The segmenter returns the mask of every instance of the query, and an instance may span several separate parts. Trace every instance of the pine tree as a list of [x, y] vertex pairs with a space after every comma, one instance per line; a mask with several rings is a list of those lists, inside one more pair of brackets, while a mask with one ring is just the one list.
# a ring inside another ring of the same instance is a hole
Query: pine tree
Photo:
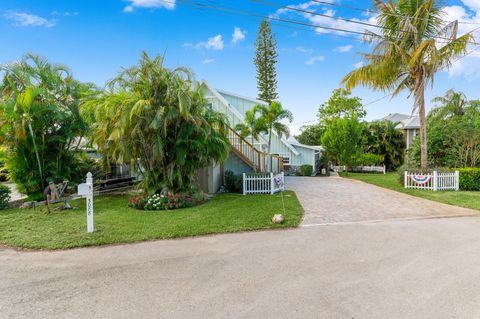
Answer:
[[257, 71], [257, 87], [259, 91], [258, 99], [269, 103], [278, 98], [277, 90], [276, 67], [277, 60], [276, 43], [274, 36], [272, 33], [268, 20], [263, 20], [260, 25], [256, 42], [255, 43], [256, 53], [254, 61]]

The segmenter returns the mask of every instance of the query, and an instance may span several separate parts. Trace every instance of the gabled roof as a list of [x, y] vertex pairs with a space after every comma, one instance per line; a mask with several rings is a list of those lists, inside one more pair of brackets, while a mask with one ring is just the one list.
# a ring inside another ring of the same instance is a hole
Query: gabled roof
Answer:
[[383, 118], [382, 120], [387, 120], [394, 123], [400, 122], [407, 119], [411, 117], [411, 116], [403, 114], [397, 113], [391, 113]]
[[298, 141], [295, 137], [292, 136], [287, 140], [292, 146], [297, 147], [301, 147], [314, 150], [323, 151], [324, 149], [323, 147], [318, 145], [319, 146], [307, 145], [303, 144]]
[[[248, 101], [252, 101], [256, 103], [256, 101], [258, 101], [258, 103], [265, 104], [265, 102], [260, 101], [254, 99], [243, 97], [239, 95], [225, 92], [226, 91], [218, 90], [209, 85], [207, 81], [203, 80], [200, 83], [200, 85], [204, 85], [210, 91], [211, 91], [214, 96], [223, 104], [227, 107], [243, 122], [244, 118], [236, 108], [232, 107], [228, 101], [222, 96], [221, 91], [225, 94], [231, 95]], [[285, 145], [296, 155], [297, 155], [301, 154], [283, 137], [279, 140]], [[277, 132], [272, 132], [274, 136], [279, 136], [275, 133]]]
[[221, 94], [229, 95], [231, 96], [248, 101], [257, 104], [267, 105], [267, 103], [263, 101], [248, 97], [244, 96], [234, 93], [230, 92], [220, 89], [215, 89]]

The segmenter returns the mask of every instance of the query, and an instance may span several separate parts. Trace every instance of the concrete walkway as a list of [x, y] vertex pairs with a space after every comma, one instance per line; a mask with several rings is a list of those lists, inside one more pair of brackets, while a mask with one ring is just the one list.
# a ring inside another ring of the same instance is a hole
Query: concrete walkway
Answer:
[[480, 215], [478, 211], [447, 205], [392, 191], [358, 181], [337, 177], [287, 177], [286, 188], [295, 190], [300, 201], [305, 210], [303, 225], [311, 225], [335, 223], [343, 223], [365, 221], [378, 221], [398, 219], [427, 218]]

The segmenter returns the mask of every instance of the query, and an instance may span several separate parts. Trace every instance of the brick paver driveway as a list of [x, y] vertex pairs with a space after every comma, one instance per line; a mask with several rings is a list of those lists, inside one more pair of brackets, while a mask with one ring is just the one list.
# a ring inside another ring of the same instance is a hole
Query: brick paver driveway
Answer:
[[368, 221], [413, 218], [424, 218], [445, 217], [478, 215], [477, 211], [452, 206], [434, 202], [392, 191], [358, 181], [337, 177], [287, 177], [286, 187], [295, 191], [305, 211], [303, 225], [310, 225], [331, 223]]

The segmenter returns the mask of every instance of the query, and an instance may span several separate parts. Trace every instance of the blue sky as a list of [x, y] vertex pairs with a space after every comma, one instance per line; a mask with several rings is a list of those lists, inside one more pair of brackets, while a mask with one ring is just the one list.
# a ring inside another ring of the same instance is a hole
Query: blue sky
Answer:
[[[78, 79], [102, 85], [123, 68], [135, 64], [142, 50], [152, 54], [165, 54], [167, 65], [171, 67], [186, 66], [192, 69], [198, 79], [205, 79], [216, 87], [243, 95], [255, 97], [257, 93], [253, 60], [255, 39], [260, 18], [250, 16], [225, 14], [210, 9], [197, 10], [184, 5], [189, 2], [177, 0], [81, 0], [75, 1], [45, 0], [0, 0], [0, 63], [7, 63], [19, 58], [26, 52], [38, 53], [52, 61], [67, 65]], [[359, 52], [368, 52], [369, 47], [361, 42], [356, 35], [317, 29], [306, 31], [300, 26], [281, 26], [276, 22], [272, 22], [278, 45], [279, 61], [277, 66], [280, 101], [296, 115], [292, 128], [295, 133], [302, 124], [315, 120], [318, 106], [329, 98], [331, 91], [339, 86], [342, 77], [362, 62]], [[352, 9], [371, 9], [370, 1], [329, 0], [338, 6], [323, 5], [310, 1], [264, 0], [272, 5], [246, 0], [226, 1], [190, 0], [196, 2], [306, 23], [363, 32], [365, 26], [289, 10], [280, 10], [274, 5], [284, 5], [319, 13], [366, 22], [374, 22], [375, 18], [370, 12]], [[451, 88], [464, 91], [469, 98], [480, 98], [479, 82], [480, 76], [480, 55], [477, 51], [457, 62], [449, 72], [443, 72], [438, 75], [434, 89], [427, 91], [427, 101]], [[480, 27], [480, 0], [444, 0], [446, 20], [458, 19], [470, 23], [459, 25], [461, 33]], [[404, 94], [394, 99], [387, 98], [367, 106], [367, 119], [376, 119], [393, 112], [409, 113], [413, 102]], [[355, 89], [354, 94], [360, 96], [366, 104], [386, 95], [382, 92], [373, 92], [367, 89]]]

